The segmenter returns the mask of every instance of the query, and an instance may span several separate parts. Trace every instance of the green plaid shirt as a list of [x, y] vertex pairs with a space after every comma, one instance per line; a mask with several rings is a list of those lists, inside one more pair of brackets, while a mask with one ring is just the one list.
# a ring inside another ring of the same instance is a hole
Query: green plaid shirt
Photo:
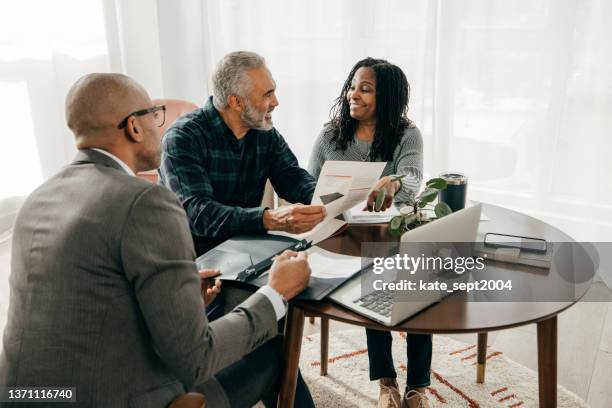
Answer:
[[262, 219], [264, 208], [260, 207], [263, 196], [266, 180], [270, 180], [277, 194], [289, 202], [310, 203], [316, 183], [312, 176], [298, 165], [298, 161], [277, 129], [266, 131], [251, 129], [240, 142], [225, 123], [213, 105], [211, 96], [205, 106], [178, 119], [165, 133], [162, 144], [163, 148], [161, 166], [159, 170], [160, 180], [177, 195], [187, 214], [197, 247], [202, 247], [202, 241], [206, 241], [206, 247], [237, 234], [265, 232]]

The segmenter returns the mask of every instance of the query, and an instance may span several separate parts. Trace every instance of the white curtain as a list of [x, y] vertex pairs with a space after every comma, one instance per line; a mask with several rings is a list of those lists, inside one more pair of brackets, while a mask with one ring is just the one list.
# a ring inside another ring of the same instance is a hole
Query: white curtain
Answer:
[[278, 86], [280, 105], [274, 115], [276, 125], [296, 153], [302, 165], [306, 165], [313, 142], [327, 118], [329, 109], [353, 63], [367, 56], [385, 58], [404, 69], [412, 88], [409, 114], [423, 132], [425, 147], [425, 170], [428, 177], [450, 170], [468, 174], [470, 198], [518, 209], [550, 222], [579, 239], [587, 241], [608, 240], [612, 233], [612, 184], [608, 179], [611, 172], [612, 76], [612, 26], [606, 17], [612, 15], [612, 3], [605, 0], [460, 0], [334, 1], [312, 0], [59, 0], [7, 2], [0, 17], [0, 121], [4, 125], [0, 142], [1, 197], [26, 193], [69, 161], [75, 151], [72, 139], [63, 122], [63, 102], [67, 89], [79, 75], [93, 71], [121, 71], [134, 77], [146, 87], [152, 96], [180, 98], [202, 104], [209, 93], [208, 80], [215, 64], [225, 53], [241, 49], [257, 51], [267, 59]]
[[265, 55], [277, 83], [280, 105], [275, 114], [275, 125], [287, 139], [304, 166], [307, 162], [312, 144], [326, 119], [331, 105], [354, 62], [367, 56], [387, 59], [403, 68], [411, 85], [410, 116], [422, 130], [425, 144], [425, 172], [431, 176], [453, 169], [469, 176], [469, 197], [474, 199], [498, 204], [538, 216], [584, 241], [608, 240], [612, 234], [612, 185], [607, 176], [612, 173], [612, 75], [612, 27], [608, 18], [612, 13], [612, 3], [605, 0], [540, 0], [506, 1], [502, 0], [338, 1], [243, 1], [213, 0], [203, 3], [201, 18], [207, 43], [204, 49], [208, 70], [227, 52], [245, 48]]
[[100, 2], [93, 0], [58, 0], [52, 1], [3, 1], [0, 16], [0, 122], [2, 126], [0, 133], [0, 199], [28, 193], [46, 177], [54, 173], [74, 155], [74, 145], [64, 123], [64, 98], [68, 88], [77, 77], [87, 72], [108, 70], [104, 20]]

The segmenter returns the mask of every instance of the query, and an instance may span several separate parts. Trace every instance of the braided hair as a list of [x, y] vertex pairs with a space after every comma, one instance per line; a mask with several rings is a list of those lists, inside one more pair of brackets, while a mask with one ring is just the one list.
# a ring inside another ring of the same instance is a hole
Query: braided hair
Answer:
[[350, 107], [347, 98], [347, 94], [351, 86], [353, 78], [357, 70], [363, 67], [372, 69], [376, 79], [376, 123], [374, 137], [370, 151], [369, 160], [374, 162], [379, 158], [385, 161], [392, 161], [394, 152], [406, 128], [411, 128], [415, 126], [407, 116], [408, 104], [410, 93], [410, 86], [401, 68], [382, 59], [376, 59], [368, 57], [356, 63], [350, 72], [343, 86], [340, 94], [330, 111], [332, 137], [331, 142], [335, 144], [335, 150], [345, 151], [350, 143], [354, 143], [354, 135], [357, 129], [358, 121], [350, 116]]

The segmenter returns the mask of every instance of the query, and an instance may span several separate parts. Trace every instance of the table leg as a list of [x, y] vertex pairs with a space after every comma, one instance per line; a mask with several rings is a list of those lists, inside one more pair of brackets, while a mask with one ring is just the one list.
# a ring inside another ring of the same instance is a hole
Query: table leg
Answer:
[[320, 345], [321, 349], [321, 353], [320, 359], [321, 357], [320, 375], [323, 376], [327, 375], [328, 367], [328, 357], [329, 335], [329, 319], [325, 317], [321, 317], [321, 337], [320, 335], [321, 343]]
[[557, 406], [557, 317], [555, 316], [537, 323], [538, 359], [539, 402], [540, 408], [553, 408]]
[[283, 357], [280, 389], [278, 403], [278, 408], [293, 408], [294, 403], [298, 371], [305, 316], [304, 311], [290, 304], [287, 314], [285, 326], [285, 333], [283, 347]]
[[485, 379], [486, 357], [487, 346], [487, 342], [488, 332], [478, 333], [477, 350], [477, 377], [476, 382], [480, 384], [484, 383]]

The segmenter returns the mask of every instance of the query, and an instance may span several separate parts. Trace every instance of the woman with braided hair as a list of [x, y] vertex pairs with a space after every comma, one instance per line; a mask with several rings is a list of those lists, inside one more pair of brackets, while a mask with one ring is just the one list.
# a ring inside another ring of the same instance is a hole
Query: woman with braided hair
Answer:
[[[373, 190], [385, 189], [385, 200], [382, 209], [388, 208], [394, 202], [406, 202], [417, 193], [422, 180], [423, 159], [421, 134], [418, 128], [407, 116], [410, 89], [407, 79], [399, 67], [381, 59], [367, 58], [360, 61], [352, 68], [330, 113], [331, 119], [324, 127], [315, 144], [310, 158], [309, 171], [317, 180], [325, 160], [370, 161], [383, 161], [387, 162], [381, 178]], [[428, 407], [428, 402], [423, 391], [430, 383], [430, 370], [432, 351], [432, 335], [407, 334], [407, 383], [404, 397], [400, 398], [392, 354], [392, 338], [390, 332], [366, 329], [371, 380], [379, 380], [380, 391], [378, 402], [378, 408]], [[374, 194], [368, 198], [368, 210], [374, 210]], [[401, 181], [394, 181], [395, 176], [404, 176]]]

